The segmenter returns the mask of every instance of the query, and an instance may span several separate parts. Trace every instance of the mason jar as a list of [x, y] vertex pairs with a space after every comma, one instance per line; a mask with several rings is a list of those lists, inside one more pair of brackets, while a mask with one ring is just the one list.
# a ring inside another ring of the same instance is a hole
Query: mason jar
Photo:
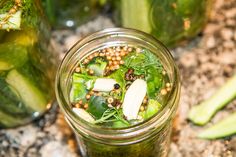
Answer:
[[47, 0], [43, 0], [44, 8], [48, 18], [51, 24], [54, 28], [74, 28], [82, 24], [87, 22], [92, 19], [97, 15], [99, 11], [100, 1], [96, 0]]
[[[111, 29], [106, 29], [86, 37], [75, 44], [69, 51], [62, 62], [58, 70], [56, 78], [56, 96], [61, 109], [64, 114], [66, 119], [70, 126], [75, 132], [81, 153], [83, 157], [152, 157], [166, 157], [168, 153], [173, 119], [178, 105], [180, 93], [180, 83], [178, 70], [173, 58], [167, 48], [157, 40], [151, 36], [143, 32], [137, 30], [120, 28], [109, 28]], [[109, 128], [96, 125], [89, 123], [78, 117], [76, 115], [72, 110], [70, 104], [69, 95], [71, 84], [71, 76], [76, 66], [82, 60], [93, 52], [100, 50], [106, 47], [125, 45], [123, 44], [139, 46], [149, 50], [158, 57], [163, 66], [170, 81], [173, 86], [167, 99], [164, 103], [161, 111], [150, 119], [133, 126], [124, 128]]]
[[138, 29], [147, 33], [151, 34], [166, 45], [169, 46], [174, 46], [184, 40], [195, 37], [198, 33], [199, 34], [205, 25], [209, 16], [210, 11], [212, 4], [212, 0], [164, 0], [144, 0], [140, 1], [134, 0], [119, 0], [115, 1], [109, 0], [107, 2], [112, 8], [113, 13], [113, 17], [117, 25], [124, 27]]
[[58, 59], [50, 47], [49, 41], [50, 37], [50, 31], [48, 25], [45, 21], [41, 6], [40, 0], [1, 0], [0, 5], [0, 128], [14, 127], [20, 125], [28, 123], [41, 115], [49, 109], [54, 99], [54, 82], [53, 84], [55, 69], [55, 63]]

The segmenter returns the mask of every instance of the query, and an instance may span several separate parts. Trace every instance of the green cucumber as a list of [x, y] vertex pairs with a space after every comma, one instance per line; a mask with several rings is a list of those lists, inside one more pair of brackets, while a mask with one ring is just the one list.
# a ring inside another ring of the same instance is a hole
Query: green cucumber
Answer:
[[157, 112], [161, 109], [162, 105], [160, 103], [153, 99], [150, 99], [148, 103], [148, 104], [145, 114], [145, 119], [147, 119], [151, 117], [157, 113], [159, 113]]
[[101, 118], [103, 114], [108, 108], [105, 98], [98, 96], [92, 96], [90, 99], [89, 103], [89, 107], [88, 107], [87, 111], [90, 113], [97, 119]]
[[150, 33], [152, 30], [151, 22], [149, 18], [151, 7], [149, 0], [139, 0], [137, 3], [137, 0], [121, 0], [121, 7], [122, 25], [125, 27], [138, 29], [143, 31], [147, 33]]
[[208, 139], [215, 139], [229, 136], [235, 134], [236, 134], [236, 112], [230, 115], [226, 118], [215, 124], [205, 130], [198, 135], [199, 138]]
[[8, 70], [13, 68], [13, 65], [3, 61], [0, 61], [0, 71], [4, 70]]
[[[11, 15], [9, 19], [8, 19], [6, 23], [4, 23], [0, 21], [0, 23], [2, 26], [0, 28], [3, 29], [9, 30], [10, 29], [20, 30], [21, 23], [21, 19], [22, 11], [20, 10]], [[0, 14], [0, 19], [2, 19], [6, 18], [9, 14], [7, 13], [3, 14]]]
[[8, 114], [11, 114], [14, 118], [17, 114], [17, 116], [24, 117], [28, 115], [31, 115], [33, 111], [32, 110], [31, 108], [27, 108], [21, 101], [19, 97], [19, 92], [18, 94], [16, 90], [15, 92], [14, 89], [9, 87], [9, 86], [5, 80], [4, 78], [0, 77], [0, 110]]
[[231, 101], [236, 97], [236, 89], [235, 87], [236, 83], [236, 74], [228, 81], [215, 93], [207, 100], [203, 102], [198, 105], [193, 107], [190, 111], [188, 117], [192, 122], [199, 125], [203, 125], [207, 123], [212, 117], [216, 112], [224, 107]]
[[26, 121], [24, 121], [22, 120], [15, 116], [15, 117], [11, 115], [9, 115], [0, 110], [0, 120], [1, 118], [0, 123], [0, 129], [3, 128], [13, 127], [19, 125], [20, 125]]
[[23, 65], [28, 59], [28, 55], [27, 48], [18, 44], [12, 43], [2, 43], [4, 44], [0, 44], [0, 70], [9, 70], [14, 67], [19, 67]]
[[[30, 81], [16, 70], [11, 70], [8, 74], [6, 78], [6, 82], [14, 89], [17, 91], [18, 91], [19, 95], [26, 106], [31, 108], [35, 111], [39, 112], [43, 112], [45, 109], [48, 102], [44, 94]], [[38, 83], [40, 83], [39, 81]]]

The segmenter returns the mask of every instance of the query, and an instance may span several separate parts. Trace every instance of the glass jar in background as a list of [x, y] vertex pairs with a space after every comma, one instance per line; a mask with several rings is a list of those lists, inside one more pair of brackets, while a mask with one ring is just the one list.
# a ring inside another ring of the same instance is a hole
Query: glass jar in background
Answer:
[[49, 109], [54, 98], [54, 87], [53, 82], [55, 70], [55, 63], [57, 60], [50, 47], [49, 41], [50, 35], [49, 28], [45, 21], [41, 6], [41, 0], [1, 0], [0, 3], [0, 128], [6, 128], [13, 127], [27, 123], [43, 114], [47, 110]]
[[99, 11], [99, 6], [103, 4], [103, 0], [53, 0], [43, 0], [44, 8], [49, 20], [51, 24], [54, 28], [73, 28], [87, 22], [96, 16]]
[[[93, 34], [85, 38], [79, 42], [69, 51], [61, 64], [56, 76], [56, 93], [58, 102], [65, 116], [67, 121], [76, 134], [80, 150], [83, 157], [144, 157], [166, 157], [168, 153], [172, 123], [178, 105], [180, 92], [180, 86], [178, 70], [170, 53], [161, 43], [151, 36], [136, 30], [117, 28], [111, 28]], [[152, 118], [142, 123], [126, 128], [107, 128], [89, 123], [76, 116], [76, 114], [72, 111], [69, 96], [71, 81], [71, 76], [75, 68], [83, 58], [85, 58], [93, 52], [97, 52], [105, 47], [119, 46], [124, 44], [137, 46], [138, 47], [142, 47], [149, 50], [158, 57], [169, 77], [169, 81], [172, 83], [173, 87], [167, 100], [164, 102], [162, 110]]]
[[151, 34], [168, 46], [173, 46], [185, 39], [191, 38], [197, 35], [203, 28], [207, 21], [209, 14], [212, 2], [212, 0], [164, 0], [144, 0], [140, 1], [134, 0], [123, 0], [115, 1], [107, 0], [111, 7], [114, 12], [114, 16], [115, 22], [119, 25], [123, 27], [132, 28], [138, 29]]

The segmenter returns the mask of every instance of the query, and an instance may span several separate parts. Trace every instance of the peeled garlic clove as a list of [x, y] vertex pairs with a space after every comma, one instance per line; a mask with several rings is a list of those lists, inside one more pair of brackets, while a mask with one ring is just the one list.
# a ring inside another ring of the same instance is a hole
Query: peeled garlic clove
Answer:
[[114, 89], [114, 85], [117, 83], [114, 79], [104, 78], [100, 78], [96, 79], [96, 80], [94, 84], [93, 90], [96, 91], [108, 92]]
[[128, 89], [125, 95], [124, 101], [122, 105], [123, 107], [123, 112], [126, 117], [128, 120], [137, 119], [138, 113], [141, 105], [146, 94], [147, 86], [146, 82], [145, 81], [141, 79], [138, 79], [134, 81]]
[[74, 113], [75, 113], [81, 118], [88, 122], [93, 123], [95, 120], [88, 112], [83, 109], [79, 108], [74, 108], [72, 109]]

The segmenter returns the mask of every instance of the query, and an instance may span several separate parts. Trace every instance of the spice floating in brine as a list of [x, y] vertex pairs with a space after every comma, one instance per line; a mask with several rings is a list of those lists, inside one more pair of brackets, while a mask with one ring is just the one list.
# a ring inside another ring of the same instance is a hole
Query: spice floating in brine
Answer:
[[161, 110], [163, 102], [171, 89], [171, 84], [169, 81], [164, 68], [157, 57], [150, 51], [141, 47], [129, 46], [117, 46], [113, 47], [110, 47], [94, 52], [79, 62], [72, 75], [71, 80], [71, 85], [70, 98], [72, 109], [78, 116], [88, 122], [107, 127], [119, 128], [126, 127], [139, 123], [153, 116]]

